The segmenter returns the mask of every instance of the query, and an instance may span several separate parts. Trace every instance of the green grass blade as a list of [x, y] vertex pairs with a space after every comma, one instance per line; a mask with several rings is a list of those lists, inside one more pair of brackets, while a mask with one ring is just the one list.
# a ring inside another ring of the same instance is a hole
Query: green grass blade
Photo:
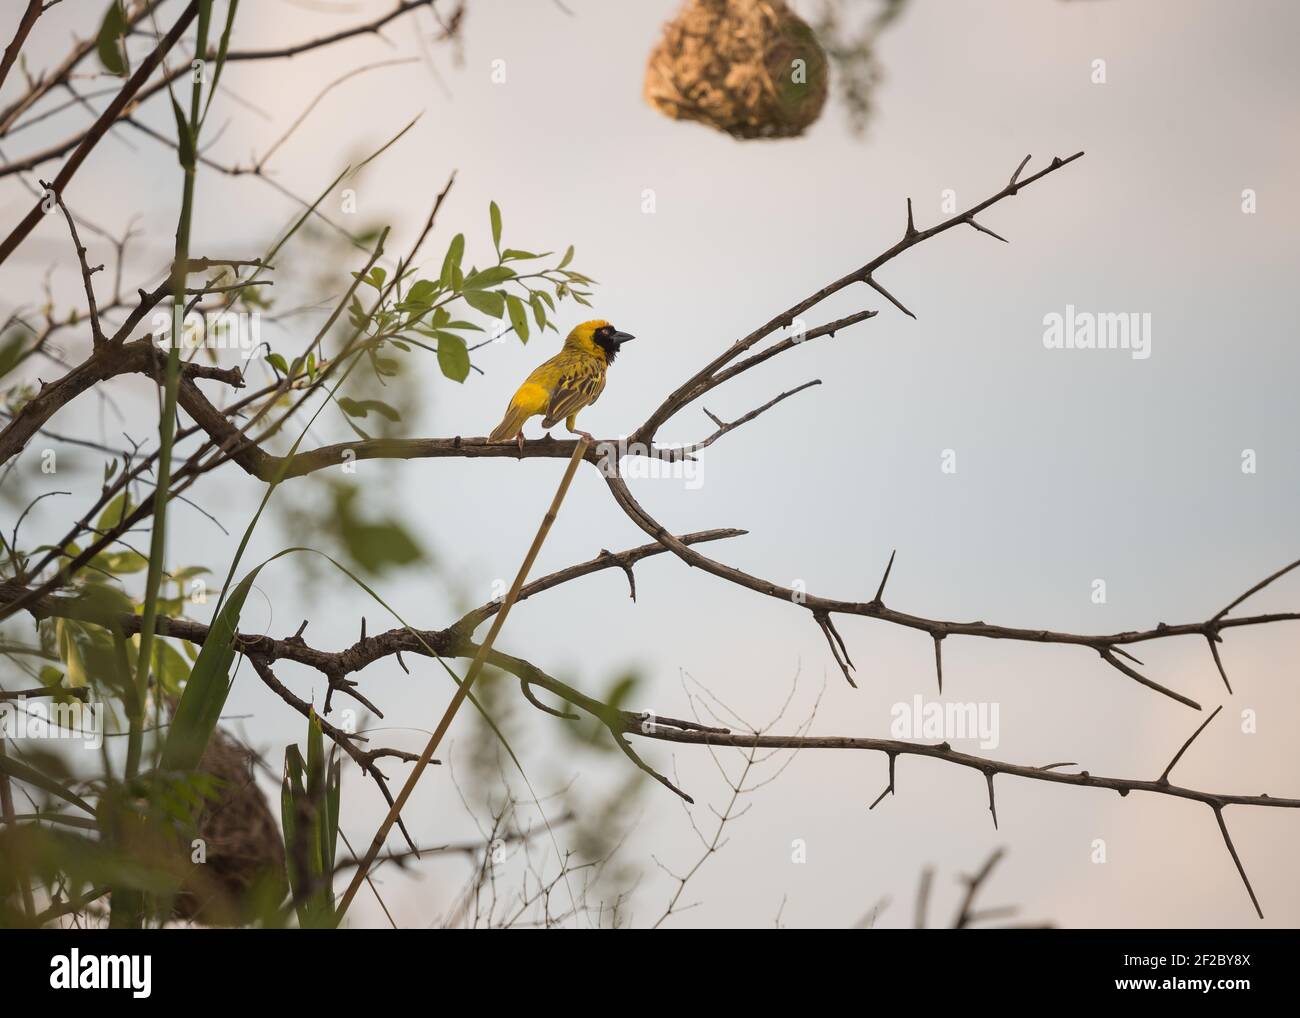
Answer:
[[39, 770], [24, 763], [7, 754], [0, 756], [0, 770], [13, 779], [24, 782], [48, 792], [84, 810], [91, 815], [95, 815], [95, 809], [85, 800]]
[[216, 617], [196, 659], [169, 728], [160, 763], [163, 771], [190, 771], [196, 768], [224, 707], [230, 686], [230, 670], [235, 654], [234, 638], [243, 606], [253, 582], [262, 567], [258, 565], [236, 586]]

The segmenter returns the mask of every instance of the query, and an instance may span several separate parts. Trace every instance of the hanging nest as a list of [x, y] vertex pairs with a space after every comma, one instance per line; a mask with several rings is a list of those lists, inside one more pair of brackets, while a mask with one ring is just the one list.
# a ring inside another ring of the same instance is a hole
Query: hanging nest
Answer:
[[278, 904], [286, 891], [284, 849], [277, 824], [265, 797], [254, 781], [252, 752], [217, 727], [199, 763], [199, 771], [216, 779], [214, 796], [205, 803], [197, 819], [197, 836], [205, 841], [206, 862], [192, 867], [173, 903], [173, 917], [213, 925], [235, 925], [253, 920], [268, 905]]
[[648, 103], [672, 119], [699, 121], [741, 139], [794, 137], [801, 134], [819, 117], [827, 96], [828, 60], [809, 25], [792, 12], [782, 0], [688, 0], [674, 20], [666, 24], [663, 37], [649, 56], [643, 92]]

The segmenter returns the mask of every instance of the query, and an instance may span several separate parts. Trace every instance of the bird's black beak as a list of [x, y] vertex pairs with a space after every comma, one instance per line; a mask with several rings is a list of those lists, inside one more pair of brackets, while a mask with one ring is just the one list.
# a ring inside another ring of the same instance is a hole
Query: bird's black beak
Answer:
[[610, 338], [620, 345], [628, 341], [635, 339], [635, 336], [631, 334], [619, 331], [615, 331], [610, 334]]

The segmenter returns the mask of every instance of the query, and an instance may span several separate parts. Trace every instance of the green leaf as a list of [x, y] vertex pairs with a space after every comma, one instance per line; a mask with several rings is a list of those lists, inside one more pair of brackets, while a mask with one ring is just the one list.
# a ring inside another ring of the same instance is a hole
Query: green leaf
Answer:
[[564, 269], [571, 261], [574, 256], [575, 250], [574, 246], [570, 245], [567, 250], [561, 261], [557, 267], [559, 269]]
[[534, 318], [536, 323], [539, 328], [543, 328], [546, 324], [546, 311], [541, 298], [545, 295], [538, 291], [534, 291], [530, 296], [529, 302], [534, 314]]
[[123, 491], [110, 501], [97, 520], [96, 529], [101, 532], [106, 532], [120, 525], [123, 519], [130, 513], [131, 508], [127, 491]]
[[464, 235], [458, 233], [451, 241], [443, 263], [440, 278], [440, 285], [445, 289], [459, 289], [455, 284], [456, 278], [459, 273], [461, 260], [463, 256], [465, 244]]
[[437, 334], [438, 344], [438, 360], [440, 368], [445, 376], [459, 383], [463, 383], [470, 370], [470, 359], [464, 339], [454, 333], [440, 332]]
[[175, 581], [180, 582], [197, 577], [201, 575], [207, 575], [211, 574], [210, 568], [199, 566], [190, 566], [171, 573], [170, 578]]
[[424, 556], [422, 550], [399, 523], [391, 521], [375, 523], [352, 521], [345, 526], [343, 534], [350, 556], [364, 569], [372, 573], [380, 573], [391, 567], [402, 566], [421, 560]]
[[101, 553], [91, 561], [94, 566], [116, 575], [132, 574], [144, 570], [147, 565], [147, 558], [132, 549], [123, 552]]
[[102, 618], [116, 614], [131, 614], [137, 608], [119, 585], [102, 582], [95, 573], [88, 573], [84, 585], [76, 588], [71, 598], [72, 604], [68, 606], [76, 609], [69, 614], [88, 618]]
[[360, 303], [359, 299], [354, 295], [348, 309], [350, 323], [355, 329], [364, 331], [368, 328], [370, 321], [370, 316], [364, 309]]
[[491, 201], [489, 206], [492, 235], [494, 246], [500, 256], [500, 242], [502, 230], [502, 219], [499, 207], [495, 201]]
[[124, 37], [128, 27], [123, 0], [111, 0], [102, 22], [96, 41], [96, 49], [102, 66], [111, 74], [124, 77], [129, 70], [124, 43]]
[[534, 253], [517, 249], [509, 248], [501, 254], [502, 261], [521, 260], [533, 260], [548, 257], [552, 252]]
[[18, 333], [12, 336], [0, 349], [0, 377], [4, 376], [20, 362], [22, 356], [24, 343], [22, 334]]
[[464, 297], [467, 303], [476, 310], [495, 318], [500, 319], [505, 315], [505, 302], [504, 295], [497, 291], [478, 291], [472, 290], [464, 292]]
[[183, 597], [160, 597], [157, 602], [160, 613], [171, 615], [176, 615], [183, 614], [185, 601]]
[[616, 679], [604, 695], [604, 699], [607, 704], [616, 708], [622, 708], [629, 700], [639, 683], [639, 678], [633, 674], [627, 674]]
[[513, 278], [517, 275], [514, 270], [507, 266], [501, 265], [474, 272], [464, 280], [463, 288], [467, 291], [472, 290], [484, 290]]
[[162, 640], [156, 640], [154, 644], [154, 676], [165, 691], [175, 695], [181, 692], [190, 675], [190, 665], [174, 647]]
[[429, 280], [418, 280], [409, 290], [406, 297], [406, 302], [411, 304], [427, 306], [431, 303], [439, 288], [439, 284]]
[[287, 376], [289, 373], [289, 367], [284, 357], [278, 353], [272, 353], [267, 356], [268, 363], [276, 369], [281, 376]]
[[72, 620], [58, 619], [55, 625], [55, 637], [59, 655], [65, 666], [70, 687], [85, 687], [89, 680], [85, 665], [85, 651], [89, 638], [83, 625]]
[[397, 422], [401, 419], [398, 410], [379, 400], [364, 400], [360, 401], [345, 397], [340, 397], [337, 401], [341, 409], [350, 416], [364, 418], [372, 411], [393, 422]]
[[506, 297], [507, 310], [512, 327], [522, 342], [526, 343], [529, 337], [529, 330], [526, 306], [520, 298], [509, 293]]
[[194, 138], [188, 120], [177, 102], [173, 97], [172, 106], [176, 122], [178, 149], [178, 158], [182, 167], [188, 170], [194, 169], [195, 163], [195, 147]]

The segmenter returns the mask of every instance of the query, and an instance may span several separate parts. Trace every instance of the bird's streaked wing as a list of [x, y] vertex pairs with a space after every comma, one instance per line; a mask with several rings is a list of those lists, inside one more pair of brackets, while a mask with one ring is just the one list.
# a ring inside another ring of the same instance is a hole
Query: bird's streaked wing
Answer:
[[565, 371], [559, 380], [553, 393], [546, 415], [547, 420], [553, 422], [563, 419], [589, 405], [598, 397], [603, 389], [605, 381], [604, 373], [585, 365], [580, 365]]

